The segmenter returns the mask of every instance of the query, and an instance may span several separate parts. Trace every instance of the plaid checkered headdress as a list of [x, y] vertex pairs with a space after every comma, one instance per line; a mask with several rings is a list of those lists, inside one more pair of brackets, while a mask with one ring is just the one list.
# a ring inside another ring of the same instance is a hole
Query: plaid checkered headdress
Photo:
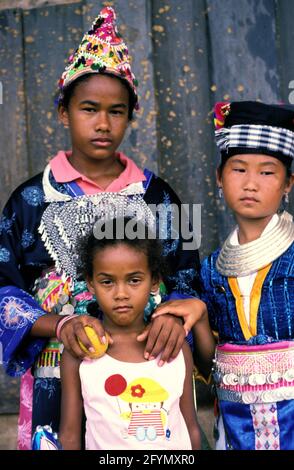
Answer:
[[215, 107], [215, 125], [216, 129], [215, 134], [217, 146], [220, 150], [223, 164], [230, 156], [245, 153], [265, 154], [275, 157], [284, 163], [286, 167], [290, 168], [294, 155], [294, 110], [280, 105], [269, 105], [259, 102], [243, 101], [245, 102], [217, 103]]

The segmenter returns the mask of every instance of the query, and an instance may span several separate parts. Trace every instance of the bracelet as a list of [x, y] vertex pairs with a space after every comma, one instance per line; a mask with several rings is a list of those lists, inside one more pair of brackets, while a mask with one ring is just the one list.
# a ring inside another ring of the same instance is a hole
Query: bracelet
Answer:
[[55, 335], [58, 341], [61, 342], [61, 341], [60, 337], [61, 329], [65, 323], [73, 318], [79, 316], [75, 314], [70, 315], [62, 316], [58, 321], [55, 328]]

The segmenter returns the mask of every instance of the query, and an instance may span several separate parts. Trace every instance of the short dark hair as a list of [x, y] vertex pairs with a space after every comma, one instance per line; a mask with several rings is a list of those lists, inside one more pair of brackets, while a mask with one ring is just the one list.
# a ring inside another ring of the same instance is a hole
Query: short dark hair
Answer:
[[[130, 217], [120, 217], [108, 220], [99, 224], [99, 239], [95, 233], [95, 225], [89, 235], [79, 242], [79, 248], [80, 270], [85, 277], [92, 278], [93, 274], [93, 262], [96, 254], [106, 248], [112, 246], [125, 245], [130, 247], [137, 251], [142, 252], [146, 255], [148, 262], [148, 266], [151, 272], [153, 279], [158, 280], [166, 274], [166, 266], [162, 251], [162, 247], [161, 243], [144, 223], [138, 220], [131, 219]], [[131, 220], [132, 224], [132, 237], [128, 237], [128, 225]]]
[[[81, 83], [90, 79], [94, 74], [92, 73], [87, 73], [76, 79], [63, 89], [58, 99], [58, 106], [64, 106], [64, 108], [68, 109], [70, 101], [72, 97], [77, 86]], [[136, 103], [136, 99], [134, 95], [127, 82], [119, 77], [115, 75], [109, 74], [103, 74], [105, 75], [109, 75], [110, 77], [118, 79], [126, 88], [128, 92], [129, 97], [128, 118], [130, 122], [133, 118], [133, 113]], [[104, 73], [99, 73], [102, 74]]]

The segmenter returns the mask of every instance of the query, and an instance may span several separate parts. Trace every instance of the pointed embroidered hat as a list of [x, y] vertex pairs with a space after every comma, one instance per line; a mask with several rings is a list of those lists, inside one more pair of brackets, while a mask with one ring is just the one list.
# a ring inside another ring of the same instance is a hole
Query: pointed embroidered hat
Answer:
[[114, 75], [123, 80], [127, 84], [129, 89], [133, 95], [136, 109], [138, 108], [138, 99], [136, 87], [138, 82], [131, 70], [130, 59], [127, 46], [123, 41], [117, 29], [116, 22], [116, 14], [113, 8], [105, 6], [95, 20], [91, 28], [84, 36], [77, 50], [69, 58], [68, 64], [60, 79], [59, 85], [61, 92], [72, 82], [83, 75], [90, 73], [102, 73]]
[[278, 105], [271, 105], [259, 102], [249, 101], [241, 101], [239, 102], [226, 103], [224, 102], [216, 103], [214, 110], [214, 119], [216, 130], [215, 132], [216, 142], [220, 150], [223, 164], [230, 157], [237, 154], [266, 154], [275, 157], [284, 163], [286, 167], [290, 167], [294, 157], [294, 108], [290, 106]]

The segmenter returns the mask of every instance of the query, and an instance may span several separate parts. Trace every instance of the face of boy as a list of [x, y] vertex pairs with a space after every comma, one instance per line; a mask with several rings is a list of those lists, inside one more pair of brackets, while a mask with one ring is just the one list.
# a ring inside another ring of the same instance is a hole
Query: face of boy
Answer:
[[286, 170], [284, 165], [277, 159], [271, 156], [255, 154], [239, 154], [229, 158], [224, 167], [221, 175], [217, 174], [217, 178], [218, 186], [222, 187], [225, 200], [228, 205], [235, 214], [238, 222], [248, 219], [269, 219], [277, 212], [284, 194], [290, 191], [293, 184], [293, 175], [289, 180], [286, 176]]
[[158, 288], [158, 283], [153, 280], [150, 271], [147, 258], [144, 253], [124, 244], [120, 244], [115, 246], [110, 246], [100, 251], [95, 255], [93, 263], [93, 278], [88, 281], [88, 286], [91, 292], [95, 294], [100, 307], [104, 314], [105, 326], [142, 327], [144, 324], [143, 316], [145, 307], [148, 301], [151, 290]]
[[115, 152], [123, 139], [128, 123], [129, 94], [127, 89], [119, 79], [114, 77], [101, 74], [93, 74], [93, 76], [77, 85], [71, 98], [68, 109], [61, 107], [59, 111], [60, 118], [64, 125], [70, 129], [72, 144], [73, 157], [75, 161], [104, 160], [114, 157]]

